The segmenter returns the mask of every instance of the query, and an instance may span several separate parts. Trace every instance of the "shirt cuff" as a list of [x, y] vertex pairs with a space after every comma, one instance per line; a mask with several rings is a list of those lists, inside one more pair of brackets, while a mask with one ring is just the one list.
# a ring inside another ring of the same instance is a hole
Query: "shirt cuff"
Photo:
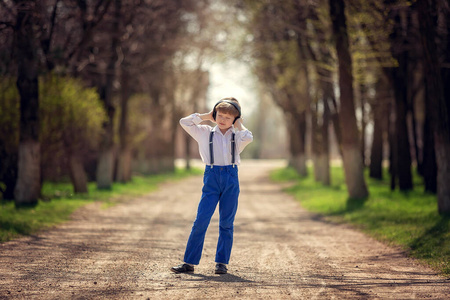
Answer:
[[192, 120], [194, 124], [198, 125], [203, 121], [201, 117], [200, 118], [199, 113], [195, 113], [191, 116], [193, 116], [193, 119]]

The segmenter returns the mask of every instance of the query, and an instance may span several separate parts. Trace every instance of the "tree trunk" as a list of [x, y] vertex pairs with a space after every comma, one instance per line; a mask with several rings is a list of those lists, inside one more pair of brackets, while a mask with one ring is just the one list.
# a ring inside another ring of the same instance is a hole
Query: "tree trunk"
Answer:
[[38, 59], [35, 46], [36, 38], [33, 28], [38, 23], [36, 9], [36, 1], [17, 1], [17, 22], [15, 30], [16, 52], [18, 64], [18, 73], [17, 86], [20, 96], [20, 137], [18, 155], [18, 173], [17, 182], [14, 193], [16, 205], [33, 205], [37, 203], [41, 192], [40, 163], [39, 120], [39, 102], [38, 79]]
[[380, 181], [383, 177], [382, 160], [383, 162], [383, 136], [382, 123], [385, 119], [385, 115], [383, 113], [381, 101], [383, 101], [378, 97], [377, 104], [372, 105], [373, 112], [374, 128], [372, 145], [371, 149], [370, 164], [370, 171], [369, 173], [371, 178], [380, 179]]
[[129, 85], [129, 75], [125, 67], [123, 67], [121, 77], [121, 96], [120, 101], [121, 111], [119, 127], [119, 143], [120, 143], [118, 156], [118, 160], [116, 174], [116, 181], [124, 183], [131, 181], [131, 167], [132, 155], [130, 147], [128, 124], [128, 101], [130, 96]]
[[14, 153], [8, 153], [2, 154], [2, 163], [5, 165], [1, 166], [4, 168], [1, 180], [5, 185], [5, 189], [1, 189], [2, 197], [3, 199], [14, 200], [14, 192], [17, 181], [17, 175], [18, 161], [17, 157], [18, 155], [17, 151]]
[[291, 130], [289, 130], [290, 136], [290, 149], [291, 155], [289, 163], [290, 167], [291, 166], [297, 171], [299, 175], [303, 177], [307, 176], [306, 155], [305, 147], [306, 127], [306, 111], [297, 115], [290, 115]]
[[168, 139], [168, 149], [167, 154], [169, 155], [169, 159], [167, 165], [173, 173], [176, 168], [175, 163], [176, 151], [175, 147], [176, 139], [176, 133], [179, 122], [180, 117], [177, 111], [175, 99], [175, 94], [174, 89], [176, 85], [172, 82], [169, 82], [169, 85], [174, 88], [166, 89], [166, 96], [170, 104], [170, 117], [169, 117], [171, 121], [169, 127], [169, 133], [170, 139]]
[[423, 132], [424, 132], [424, 136], [423, 141], [424, 144], [423, 149], [423, 159], [422, 163], [423, 167], [423, 171], [425, 190], [426, 192], [437, 193], [437, 170], [435, 150], [434, 134], [433, 130], [432, 121], [432, 117], [433, 113], [431, 110], [430, 103], [428, 99], [425, 104], [426, 108], [425, 107], [426, 113]]
[[[330, 140], [329, 135], [330, 125], [330, 121], [334, 121], [333, 116], [330, 109], [330, 105], [332, 105], [335, 113], [335, 118], [338, 122], [338, 114], [337, 107], [335, 107], [336, 102], [333, 83], [333, 76], [331, 70], [321, 67], [317, 67], [317, 71], [320, 79], [320, 87], [322, 94], [323, 109], [321, 133], [322, 137], [322, 143], [320, 159], [321, 163], [320, 164], [323, 169], [322, 174], [322, 183], [328, 186], [331, 184], [330, 169]], [[321, 47], [321, 55], [323, 62], [327, 65], [332, 64], [332, 58], [329, 49]], [[338, 142], [338, 147], [340, 150], [340, 132], [336, 131], [336, 135]]]
[[97, 186], [100, 189], [111, 189], [112, 187], [114, 167], [114, 153], [113, 130], [113, 120], [114, 110], [111, 103], [108, 110], [108, 119], [104, 125], [104, 131], [100, 147], [100, 152], [99, 156], [96, 176]]
[[68, 159], [67, 160], [68, 168], [71, 181], [74, 191], [74, 193], [88, 193], [88, 183], [87, 174], [84, 167], [83, 160], [82, 156], [80, 155], [82, 147], [77, 141], [76, 135], [77, 133], [72, 129], [67, 136], [63, 136], [64, 145], [65, 147], [65, 153]]
[[323, 170], [322, 183], [327, 186], [331, 185], [330, 172], [330, 165], [329, 142], [329, 126], [330, 112], [328, 103], [328, 99], [333, 96], [329, 94], [332, 93], [332, 89], [325, 88], [324, 93], [324, 97], [323, 101], [324, 107], [322, 127], [322, 151], [320, 159], [321, 159], [321, 163]]
[[185, 142], [185, 168], [188, 170], [192, 169], [191, 168], [191, 139], [193, 138], [186, 133], [183, 133]]
[[[448, 85], [448, 82], [443, 83], [442, 79], [441, 68], [438, 58], [436, 39], [437, 38], [436, 25], [435, 21], [437, 16], [436, 2], [430, 2], [426, 0], [418, 0], [417, 2], [421, 28], [421, 37], [424, 50], [424, 58], [426, 69], [427, 94], [434, 114], [432, 118], [434, 122], [433, 126], [435, 142], [435, 148], [437, 167], [437, 188], [438, 208], [439, 214], [450, 215], [450, 122], [449, 118], [450, 114], [450, 108], [444, 92], [444, 85]], [[445, 49], [444, 53], [449, 51]]]
[[[322, 99], [321, 99], [324, 107], [321, 118], [319, 118], [319, 114], [321, 113], [318, 108], [320, 106], [316, 104], [316, 109], [311, 112], [312, 130], [311, 129], [312, 141], [312, 150], [314, 170], [314, 175], [315, 181], [323, 183], [325, 186], [330, 184], [329, 168], [328, 133], [328, 118], [329, 114], [327, 102], [326, 88], [321, 91], [324, 93]], [[321, 119], [321, 122], [318, 120]]]
[[97, 187], [100, 189], [111, 189], [113, 180], [114, 168], [114, 120], [115, 108], [113, 102], [113, 83], [116, 76], [116, 65], [118, 58], [118, 53], [117, 53], [120, 42], [120, 34], [121, 0], [115, 0], [115, 8], [114, 19], [111, 34], [112, 34], [111, 45], [111, 57], [107, 67], [106, 76], [106, 81], [100, 95], [104, 105], [107, 115], [107, 119], [104, 124], [104, 133], [102, 137], [97, 173]]
[[[408, 64], [409, 56], [408, 44], [409, 42], [408, 37], [409, 27], [411, 26], [409, 12], [406, 7], [393, 7], [391, 4], [391, 17], [393, 21], [393, 29], [390, 35], [390, 49], [393, 57], [397, 60], [398, 66], [391, 69], [392, 86], [394, 91], [395, 106], [394, 104], [395, 114], [395, 144], [396, 152], [394, 158], [396, 162], [395, 175], [397, 175], [400, 190], [405, 191], [413, 189], [411, 169], [411, 152], [409, 140], [409, 133], [407, 124], [408, 100]], [[393, 175], [391, 188], [395, 188], [395, 178]]]
[[153, 82], [153, 85], [150, 90], [150, 96], [152, 103], [152, 113], [150, 117], [152, 121], [152, 129], [150, 133], [149, 147], [146, 150], [146, 156], [148, 157], [150, 169], [149, 168], [150, 173], [155, 174], [165, 172], [171, 172], [175, 170], [174, 159], [174, 151], [171, 132], [172, 120], [169, 114], [169, 109], [164, 106], [168, 105], [166, 99], [167, 97], [164, 93], [164, 83], [166, 79], [165, 73], [160, 73], [158, 80]]
[[88, 193], [87, 184], [87, 176], [81, 159], [76, 154], [72, 154], [69, 158], [70, 177], [74, 188], [74, 193], [78, 194], [79, 193]]
[[113, 175], [114, 167], [114, 149], [110, 148], [108, 149], [102, 149], [102, 153], [100, 155], [98, 159], [98, 163], [96, 173], [97, 189], [105, 189], [107, 190], [112, 188]]
[[383, 177], [383, 163], [384, 155], [383, 157], [385, 143], [384, 134], [389, 134], [389, 102], [391, 99], [391, 87], [389, 84], [388, 77], [382, 73], [379, 77], [376, 87], [376, 94], [375, 103], [372, 103], [372, 107], [374, 124], [373, 142], [372, 143], [370, 167], [370, 177], [381, 180]]
[[336, 98], [334, 95], [331, 99], [330, 114], [330, 116], [332, 124], [336, 138], [338, 146], [339, 153], [342, 157], [342, 136], [340, 126], [339, 115], [339, 111], [337, 103]]
[[[441, 34], [443, 42], [442, 46], [440, 47], [442, 56], [446, 67], [441, 67], [441, 82], [443, 86], [443, 97], [439, 98], [439, 102], [438, 106], [441, 107], [446, 106], [447, 118], [441, 121], [440, 128], [444, 128], [440, 134], [439, 138], [441, 143], [439, 151], [439, 165], [443, 167], [438, 172], [438, 182], [439, 184], [438, 189], [439, 211], [443, 214], [450, 214], [450, 188], [447, 183], [450, 182], [450, 140], [450, 69], [450, 51], [448, 51], [450, 44], [450, 17], [448, 13], [448, 0], [447, 3], [447, 13], [444, 13], [445, 9], [437, 9], [441, 15], [445, 15], [444, 19], [446, 25], [444, 30]], [[441, 8], [446, 5], [442, 2], [440, 2]], [[446, 171], [444, 169], [446, 165]]]
[[411, 169], [411, 156], [409, 138], [409, 133], [407, 123], [407, 53], [403, 53], [398, 58], [399, 67], [393, 70], [394, 89], [395, 99], [396, 123], [397, 155], [397, 161], [398, 181], [400, 190], [405, 191], [413, 189]]
[[349, 49], [349, 45], [345, 13], [345, 4], [343, 0], [329, 0], [330, 10], [330, 15], [332, 20], [333, 36], [336, 44], [336, 48], [339, 65], [339, 82], [341, 107], [340, 112], [340, 125], [342, 137], [342, 143], [343, 161], [346, 181], [349, 197], [362, 199], [368, 197], [368, 192], [364, 177], [362, 157], [361, 156], [359, 138], [355, 113], [354, 98], [353, 87], [352, 63]]
[[413, 98], [411, 105], [411, 114], [412, 132], [414, 147], [415, 159], [417, 167], [417, 173], [423, 176], [422, 157], [420, 154], [419, 143], [419, 136], [417, 131], [418, 121], [417, 123], [415, 102]]
[[116, 174], [116, 181], [118, 182], [125, 183], [130, 181], [132, 177], [132, 153], [131, 149], [127, 146], [127, 147], [121, 149], [119, 154], [118, 159]]
[[388, 123], [388, 129], [389, 151], [389, 172], [391, 177], [390, 180], [390, 190], [395, 191], [398, 174], [397, 170], [398, 166], [397, 159], [398, 152], [397, 149], [396, 126], [395, 118], [396, 118], [394, 109], [393, 108], [393, 102], [396, 100], [391, 99], [391, 103], [389, 104]]
[[367, 101], [366, 97], [367, 97], [366, 87], [364, 83], [361, 83], [359, 86], [360, 95], [361, 117], [361, 154], [363, 161], [363, 165], [366, 166], [367, 159], [366, 158], [366, 131], [367, 123], [366, 119], [367, 119], [366, 115], [365, 106]]
[[417, 166], [417, 173], [422, 176], [424, 176], [423, 163], [423, 132], [422, 132], [424, 120], [423, 114], [425, 109], [423, 109], [424, 101], [425, 82], [423, 76], [424, 70], [422, 61], [416, 61], [414, 68], [411, 72], [412, 80], [413, 82], [411, 90], [411, 106], [412, 126], [414, 145], [415, 158]]
[[320, 163], [320, 159], [319, 159], [321, 151], [321, 134], [318, 122], [318, 110], [317, 108], [319, 104], [315, 103], [315, 108], [310, 110], [311, 122], [311, 148], [312, 160], [314, 172], [314, 180], [317, 182], [321, 182], [322, 175]]

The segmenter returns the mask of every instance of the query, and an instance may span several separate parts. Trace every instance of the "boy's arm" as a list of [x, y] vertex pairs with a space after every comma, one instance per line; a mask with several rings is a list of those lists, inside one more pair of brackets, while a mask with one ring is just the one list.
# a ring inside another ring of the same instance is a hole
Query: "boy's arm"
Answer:
[[189, 134], [196, 140], [200, 137], [202, 133], [206, 131], [210, 131], [210, 127], [206, 125], [200, 125], [200, 123], [207, 120], [213, 121], [212, 116], [212, 110], [211, 112], [202, 114], [195, 113], [181, 119], [180, 120], [180, 124], [185, 131]]
[[234, 126], [240, 131], [248, 130], [243, 124], [243, 118], [241, 117], [239, 117], [235, 122]]
[[246, 128], [243, 124], [243, 122], [242, 118], [238, 118], [235, 123], [234, 125], [237, 130], [238, 128], [237, 137], [237, 145], [239, 153], [241, 153], [246, 146], [253, 141], [253, 136], [251, 131]]
[[201, 121], [210, 121], [215, 122], [215, 119], [214, 121], [212, 114], [213, 116], [213, 111], [209, 111], [211, 112], [200, 114], [197, 115], [203, 120]]

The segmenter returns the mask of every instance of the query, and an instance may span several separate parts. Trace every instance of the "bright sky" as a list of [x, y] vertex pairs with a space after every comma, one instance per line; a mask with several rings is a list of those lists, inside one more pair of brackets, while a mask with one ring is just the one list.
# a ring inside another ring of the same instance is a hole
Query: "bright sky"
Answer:
[[211, 80], [209, 89], [207, 102], [208, 108], [212, 108], [215, 103], [222, 98], [227, 97], [234, 97], [239, 100], [242, 107], [242, 112], [243, 116], [250, 115], [256, 109], [258, 98], [255, 85], [254, 78], [250, 71], [246, 65], [237, 61], [233, 60], [226, 63], [214, 63], [209, 70], [210, 72], [210, 80]]

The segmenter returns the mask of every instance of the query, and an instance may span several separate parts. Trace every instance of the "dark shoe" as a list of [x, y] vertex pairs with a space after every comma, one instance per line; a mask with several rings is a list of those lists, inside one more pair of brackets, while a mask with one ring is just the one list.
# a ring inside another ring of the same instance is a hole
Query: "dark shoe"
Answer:
[[188, 264], [185, 263], [171, 268], [171, 272], [172, 271], [176, 273], [190, 273], [194, 272], [194, 267]]
[[215, 274], [227, 274], [227, 268], [225, 264], [217, 263], [219, 264], [216, 264], [215, 270]]

